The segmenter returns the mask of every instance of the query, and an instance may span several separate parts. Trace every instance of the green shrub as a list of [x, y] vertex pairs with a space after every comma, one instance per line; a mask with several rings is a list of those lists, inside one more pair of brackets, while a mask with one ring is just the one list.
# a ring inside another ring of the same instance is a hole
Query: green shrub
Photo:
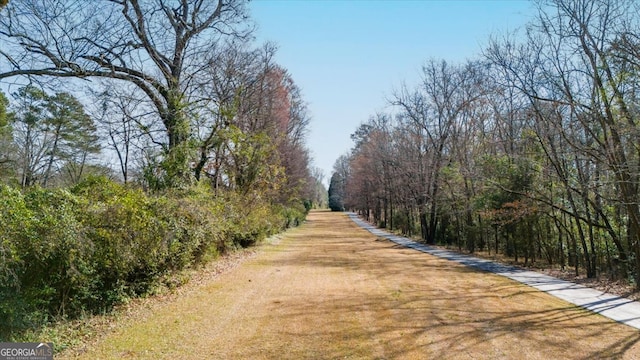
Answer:
[[286, 207], [282, 207], [278, 210], [280, 215], [284, 220], [282, 229], [298, 226], [305, 219], [307, 214], [310, 209], [308, 206], [308, 202], [304, 202], [304, 203], [293, 205]]
[[73, 192], [83, 197], [86, 207], [80, 217], [82, 223], [87, 229], [87, 236], [95, 246], [94, 261], [100, 284], [99, 301], [108, 307], [129, 297], [144, 293], [158, 276], [163, 273], [168, 253], [168, 246], [166, 236], [166, 226], [156, 215], [152, 200], [141, 190], [129, 188], [103, 178], [91, 178], [73, 188]]
[[232, 240], [233, 246], [246, 247], [256, 244], [268, 236], [278, 231], [282, 230], [282, 218], [275, 212], [273, 207], [265, 201], [254, 195], [241, 195], [233, 193], [226, 193], [223, 198], [225, 202], [221, 218], [225, 220], [224, 233], [226, 238]]
[[0, 282], [0, 296], [2, 300], [0, 307], [0, 321], [12, 328], [20, 328], [45, 324], [52, 318], [69, 315], [74, 316], [83, 312], [89, 303], [95, 300], [94, 295], [96, 277], [91, 262], [93, 246], [84, 236], [83, 227], [76, 220], [77, 199], [67, 191], [59, 190], [32, 189], [24, 195], [16, 190], [11, 190], [5, 187], [0, 190], [0, 229], [2, 241], [2, 252], [6, 261], [2, 263], [2, 278]]
[[[19, 244], [29, 239], [30, 235], [31, 221], [32, 216], [31, 211], [27, 208], [22, 195], [19, 191], [0, 184], [0, 307], [0, 321], [3, 325], [0, 329], [8, 330], [13, 328], [25, 326], [28, 321], [23, 315], [30, 312], [29, 305], [21, 296], [21, 279], [24, 274], [24, 261]], [[4, 335], [4, 331], [0, 335]]]
[[80, 314], [86, 309], [87, 305], [95, 301], [94, 292], [96, 286], [95, 271], [91, 260], [94, 252], [94, 245], [85, 235], [85, 229], [78, 221], [76, 216], [79, 209], [78, 199], [66, 190], [33, 189], [25, 195], [26, 204], [33, 214], [32, 221], [31, 241], [22, 244], [27, 261], [25, 268], [27, 275], [22, 281], [23, 288], [33, 290], [29, 297], [31, 302], [40, 301], [47, 314], [58, 316]]
[[223, 241], [217, 225], [206, 203], [202, 203], [192, 199], [167, 198], [156, 201], [157, 213], [159, 218], [166, 227], [165, 234], [165, 239], [168, 250], [167, 259], [167, 266], [172, 270], [177, 270], [200, 263], [205, 255], [212, 251], [216, 253], [224, 251]]
[[42, 326], [50, 321], [65, 317], [73, 318], [82, 314], [108, 311], [114, 305], [134, 296], [144, 295], [157, 288], [159, 282], [180, 270], [198, 265], [235, 248], [253, 245], [268, 236], [301, 222], [306, 214], [305, 205], [289, 206], [275, 205], [255, 194], [242, 195], [227, 191], [214, 192], [204, 182], [188, 189], [170, 191], [163, 194], [148, 195], [140, 189], [113, 182], [103, 177], [90, 177], [69, 190], [33, 188], [24, 193], [0, 184], [0, 325], [0, 339], [21, 339], [14, 336], [16, 331]]

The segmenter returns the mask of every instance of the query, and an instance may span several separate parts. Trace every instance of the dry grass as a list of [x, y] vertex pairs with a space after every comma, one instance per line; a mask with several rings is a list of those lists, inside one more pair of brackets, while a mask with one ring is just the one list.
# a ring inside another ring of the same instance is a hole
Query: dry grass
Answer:
[[[576, 276], [574, 268], [567, 266], [562, 270], [558, 264], [551, 265], [543, 259], [538, 259], [535, 263], [526, 265], [521, 256], [519, 261], [515, 262], [513, 258], [501, 253], [489, 252], [486, 250], [477, 250], [470, 255], [506, 264], [541, 273], [578, 284], [612, 294], [628, 298], [635, 301], [640, 301], [640, 293], [635, 285], [624, 279], [617, 280], [613, 280], [605, 274], [601, 274], [594, 278], [586, 278], [586, 271], [582, 268], [579, 269], [579, 275]], [[470, 252], [462, 251], [457, 247], [453, 246], [435, 246], [437, 247], [466, 254]], [[417, 237], [414, 241], [421, 241]]]
[[188, 291], [153, 306], [153, 312], [123, 320], [116, 329], [80, 352], [60, 354], [57, 358], [114, 358], [247, 359], [408, 359], [539, 358], [543, 359], [632, 358], [640, 353], [640, 332], [587, 312], [531, 288], [494, 275], [479, 272], [421, 253], [401, 248], [390, 242], [381, 240], [356, 226], [343, 213], [313, 212], [305, 225], [286, 234], [279, 243], [262, 247], [258, 254], [234, 269], [211, 279], [205, 279]]

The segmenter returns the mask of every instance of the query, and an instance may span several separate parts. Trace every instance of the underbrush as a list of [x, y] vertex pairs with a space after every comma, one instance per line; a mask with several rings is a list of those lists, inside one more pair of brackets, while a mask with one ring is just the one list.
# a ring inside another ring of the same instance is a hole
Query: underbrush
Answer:
[[304, 207], [274, 206], [256, 196], [222, 192], [215, 193], [205, 185], [158, 195], [149, 195], [140, 189], [129, 187], [101, 178], [91, 178], [70, 189], [53, 189], [33, 188], [24, 192], [0, 184], [0, 325], [0, 341], [26, 341], [34, 331], [55, 322], [108, 312], [115, 306], [133, 298], [150, 294], [159, 288], [177, 286], [176, 280], [181, 271], [201, 265], [233, 249], [249, 246], [300, 221], [306, 213]]
[[[596, 277], [590, 279], [586, 275], [586, 269], [580, 265], [576, 268], [575, 263], [571, 266], [567, 264], [550, 263], [545, 257], [540, 255], [533, 259], [528, 259], [521, 256], [518, 261], [502, 252], [495, 253], [495, 250], [487, 247], [476, 249], [472, 252], [465, 248], [460, 244], [445, 244], [440, 243], [430, 246], [473, 256], [507, 265], [513, 266], [542, 273], [564, 280], [576, 283], [605, 292], [628, 298], [635, 301], [640, 301], [640, 292], [635, 282], [631, 279], [621, 277], [619, 272], [599, 271]], [[423, 242], [420, 236], [410, 236], [406, 235], [406, 231], [383, 229], [396, 235], [403, 236], [419, 243]], [[419, 229], [414, 229], [414, 232], [419, 232]], [[381, 228], [380, 224], [376, 224]]]

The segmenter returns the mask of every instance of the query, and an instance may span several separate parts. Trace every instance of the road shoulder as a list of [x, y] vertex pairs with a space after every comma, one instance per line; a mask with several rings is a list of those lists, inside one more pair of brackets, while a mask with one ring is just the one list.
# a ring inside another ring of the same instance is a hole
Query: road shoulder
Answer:
[[497, 263], [492, 261], [433, 247], [381, 230], [361, 219], [355, 213], [348, 213], [349, 217], [358, 225], [379, 237], [385, 238], [399, 245], [455, 262], [483, 271], [489, 272], [509, 278], [549, 294], [585, 309], [602, 315], [617, 322], [640, 329], [640, 303], [627, 298], [600, 291], [578, 284], [543, 274]]

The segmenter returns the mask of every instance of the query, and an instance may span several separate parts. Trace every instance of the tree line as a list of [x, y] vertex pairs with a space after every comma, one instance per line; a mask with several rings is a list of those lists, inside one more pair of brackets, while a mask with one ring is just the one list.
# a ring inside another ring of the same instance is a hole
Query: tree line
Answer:
[[640, 284], [640, 133], [638, 108], [640, 57], [640, 29], [637, 17], [638, 3], [631, 1], [584, 1], [555, 0], [535, 2], [536, 15], [526, 27], [515, 33], [491, 37], [479, 58], [458, 64], [432, 59], [423, 64], [419, 84], [414, 88], [403, 86], [389, 99], [390, 111], [375, 114], [352, 134], [354, 149], [336, 161], [330, 187], [330, 206], [335, 210], [352, 209], [381, 226], [419, 237], [429, 244], [446, 244], [472, 252], [480, 250], [504, 254], [527, 265], [542, 261], [594, 277], [603, 274]]
[[20, 340], [22, 333], [57, 320], [107, 310], [130, 297], [152, 293], [162, 286], [175, 287], [183, 269], [194, 267], [230, 250], [251, 245], [268, 236], [301, 222], [310, 208], [326, 204], [320, 171], [312, 168], [306, 138], [311, 118], [301, 90], [286, 69], [274, 61], [276, 45], [253, 43], [254, 26], [244, 1], [175, 0], [167, 1], [106, 0], [12, 0], [0, 7], [0, 83], [7, 94], [0, 93], [0, 323], [0, 338]]
[[[158, 190], [189, 185], [208, 177], [217, 186], [248, 189], [261, 181], [272, 184], [286, 181], [289, 189], [310, 179], [309, 156], [304, 141], [310, 119], [300, 90], [286, 70], [273, 61], [276, 49], [271, 43], [255, 48], [251, 40], [253, 27], [248, 20], [244, 1], [196, 1], [155, 3], [132, 1], [23, 1], [11, 2], [3, 11], [0, 28], [3, 44], [0, 80], [14, 79], [12, 88], [25, 83], [14, 95], [14, 124], [23, 124], [30, 117], [44, 117], [45, 99], [60, 95], [46, 93], [47, 89], [78, 88], [88, 108], [75, 107], [74, 114], [89, 117], [103, 148], [116, 159], [121, 178], [128, 183], [132, 172], [150, 189]], [[20, 170], [19, 176], [28, 178], [27, 170]], [[4, 163], [9, 162], [9, 155], [4, 155]], [[62, 94], [75, 101], [72, 94]]]

